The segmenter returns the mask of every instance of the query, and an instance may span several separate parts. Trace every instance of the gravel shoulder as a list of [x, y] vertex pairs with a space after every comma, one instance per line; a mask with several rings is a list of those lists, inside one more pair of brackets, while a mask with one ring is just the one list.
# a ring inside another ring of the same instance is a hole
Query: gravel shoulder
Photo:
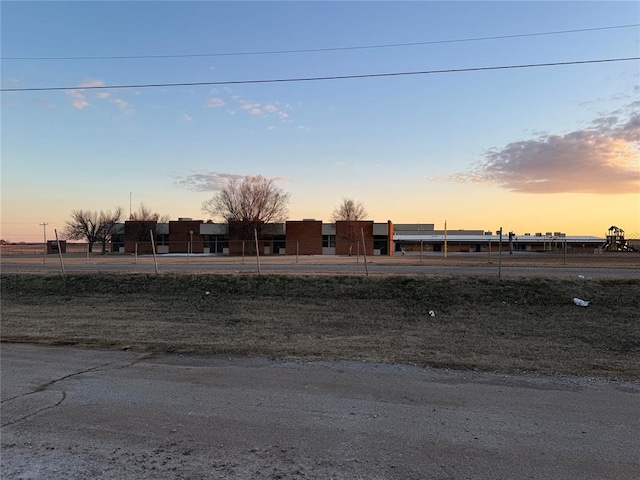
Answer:
[[637, 446], [640, 442], [640, 383], [596, 378], [535, 375], [507, 375], [356, 362], [288, 362], [256, 357], [200, 356], [75, 349], [3, 343], [1, 351], [2, 393], [2, 478], [196, 479], [215, 478], [301, 479], [306, 478], [450, 479], [459, 478], [638, 479], [640, 470]]

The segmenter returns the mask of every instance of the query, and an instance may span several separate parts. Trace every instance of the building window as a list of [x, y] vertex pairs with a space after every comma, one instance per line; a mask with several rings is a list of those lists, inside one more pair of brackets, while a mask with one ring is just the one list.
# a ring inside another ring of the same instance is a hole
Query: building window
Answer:
[[205, 247], [210, 248], [210, 253], [223, 253], [225, 249], [229, 249], [229, 244], [228, 240], [226, 236], [220, 235], [207, 235], [205, 238]]
[[323, 235], [323, 246], [324, 248], [335, 247], [336, 245], [336, 236], [334, 235]]

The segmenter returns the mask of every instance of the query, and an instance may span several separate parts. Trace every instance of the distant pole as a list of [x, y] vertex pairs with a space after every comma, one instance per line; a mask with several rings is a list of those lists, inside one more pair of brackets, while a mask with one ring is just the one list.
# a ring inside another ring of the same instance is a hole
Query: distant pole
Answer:
[[567, 241], [565, 237], [564, 242], [564, 265], [566, 265], [567, 257]]
[[260, 262], [259, 251], [259, 246], [257, 233], [257, 229], [254, 229], [254, 233], [256, 245], [256, 256], [257, 262], [258, 274], [261, 274]]
[[150, 235], [154, 260], [156, 274], [158, 274], [158, 264], [156, 255], [156, 251], [154, 239], [154, 235], [153, 230], [150, 230]]
[[63, 259], [61, 249], [61, 247], [58, 236], [57, 229], [54, 229], [59, 256], [61, 267], [61, 273], [63, 277], [65, 275], [65, 271]]
[[420, 243], [420, 263], [423, 263], [423, 241], [421, 238]]
[[365, 269], [365, 273], [368, 278], [368, 268], [366, 252], [366, 246], [364, 233], [364, 229], [362, 227], [361, 229], [361, 233], [363, 245], [363, 254]]
[[296, 244], [296, 264], [298, 263], [299, 257], [298, 259], [299, 255], [299, 241], [297, 241]]
[[48, 223], [45, 223], [43, 220], [43, 223], [38, 225], [42, 225], [43, 227], [44, 242], [43, 259], [43, 264], [47, 263], [46, 262], [47, 246], [46, 229], [46, 225], [48, 225]]
[[132, 219], [132, 192], [130, 192], [130, 212], [129, 219]]
[[447, 258], [448, 254], [447, 234], [447, 222], [445, 219], [444, 226], [444, 258]]
[[241, 263], [244, 264], [245, 250], [245, 243], [246, 242], [242, 241], [242, 258]]
[[137, 264], [138, 252], [138, 244], [136, 241], [135, 245], [134, 256], [134, 264]]

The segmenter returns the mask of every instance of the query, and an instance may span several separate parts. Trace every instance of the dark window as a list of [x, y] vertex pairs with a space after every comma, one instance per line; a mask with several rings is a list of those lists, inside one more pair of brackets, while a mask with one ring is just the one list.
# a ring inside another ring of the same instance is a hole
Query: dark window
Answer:
[[336, 236], [334, 235], [323, 235], [323, 247], [326, 248], [331, 247], [335, 247], [336, 245]]

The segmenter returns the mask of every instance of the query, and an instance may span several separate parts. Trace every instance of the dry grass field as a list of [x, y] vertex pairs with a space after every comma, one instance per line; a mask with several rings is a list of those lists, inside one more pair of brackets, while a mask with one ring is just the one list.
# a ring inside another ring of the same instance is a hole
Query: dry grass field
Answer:
[[[170, 352], [258, 355], [301, 360], [342, 359], [509, 372], [529, 371], [562, 374], [591, 375], [630, 379], [640, 379], [640, 280], [548, 279], [513, 279], [508, 282], [485, 278], [386, 276], [375, 277], [278, 275], [102, 274], [67, 275], [3, 274], [1, 279], [2, 309], [2, 341]], [[589, 307], [575, 306], [573, 297], [589, 299]]]

